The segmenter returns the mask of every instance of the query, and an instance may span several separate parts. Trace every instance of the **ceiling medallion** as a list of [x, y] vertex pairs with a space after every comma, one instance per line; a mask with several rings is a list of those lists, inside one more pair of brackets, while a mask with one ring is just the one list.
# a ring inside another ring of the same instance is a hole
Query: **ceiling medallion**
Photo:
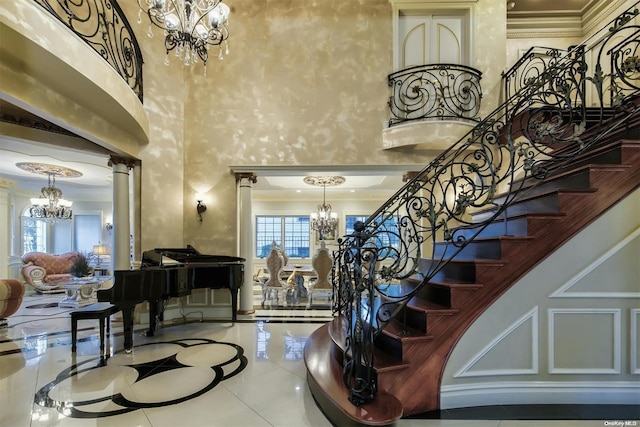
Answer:
[[37, 174], [46, 175], [52, 175], [60, 177], [69, 178], [74, 178], [81, 177], [83, 174], [79, 171], [61, 166], [43, 163], [25, 162], [19, 162], [21, 163], [16, 163], [16, 167], [28, 172]]
[[306, 184], [316, 186], [337, 186], [343, 184], [346, 180], [346, 178], [342, 176], [307, 176], [303, 179]]

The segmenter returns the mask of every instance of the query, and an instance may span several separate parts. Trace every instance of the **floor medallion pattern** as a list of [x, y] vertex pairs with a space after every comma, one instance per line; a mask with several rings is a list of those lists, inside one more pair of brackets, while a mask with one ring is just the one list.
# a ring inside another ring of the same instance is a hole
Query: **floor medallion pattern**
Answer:
[[232, 377], [244, 370], [248, 363], [243, 348], [236, 344], [201, 338], [194, 338], [143, 344], [135, 347], [130, 355], [122, 351], [107, 359], [93, 358], [73, 365], [59, 373], [56, 378], [37, 391], [34, 402], [45, 411], [55, 410], [65, 417], [76, 418], [97, 418], [118, 415], [141, 409], [173, 405], [201, 396], [216, 387], [220, 382]]

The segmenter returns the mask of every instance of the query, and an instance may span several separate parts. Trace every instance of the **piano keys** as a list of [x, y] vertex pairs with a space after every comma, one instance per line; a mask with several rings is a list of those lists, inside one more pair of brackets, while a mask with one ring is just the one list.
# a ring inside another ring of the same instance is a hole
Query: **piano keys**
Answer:
[[244, 258], [231, 256], [202, 254], [190, 245], [185, 248], [160, 248], [144, 252], [140, 270], [115, 270], [114, 275], [114, 283], [111, 288], [98, 290], [97, 294], [99, 302], [110, 302], [122, 309], [124, 330], [125, 350], [131, 351], [133, 344], [133, 312], [136, 305], [145, 301], [149, 301], [150, 321], [147, 336], [153, 336], [156, 328], [158, 320], [162, 318], [165, 301], [173, 297], [180, 297], [191, 294], [192, 289], [229, 289], [231, 297], [232, 321], [237, 321], [238, 289], [242, 286], [244, 275]]

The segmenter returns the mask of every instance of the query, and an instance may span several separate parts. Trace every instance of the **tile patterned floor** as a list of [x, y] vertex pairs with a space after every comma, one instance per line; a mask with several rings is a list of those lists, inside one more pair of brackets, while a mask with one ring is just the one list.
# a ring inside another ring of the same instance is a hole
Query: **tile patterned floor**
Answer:
[[[31, 295], [25, 298], [21, 310], [9, 319], [9, 327], [0, 331], [0, 427], [47, 426], [247, 426], [264, 427], [331, 426], [314, 402], [306, 384], [304, 363], [302, 359], [304, 343], [310, 333], [330, 318], [328, 310], [301, 310], [259, 309], [254, 316], [242, 316], [236, 324], [224, 321], [178, 324], [162, 328], [151, 339], [143, 335], [144, 325], [136, 325], [135, 346], [131, 354], [124, 353], [120, 323], [114, 322], [108, 342], [112, 357], [100, 359], [97, 321], [79, 321], [77, 353], [71, 354], [69, 310], [50, 305], [60, 297]], [[592, 406], [568, 405], [564, 406], [541, 405], [517, 407], [467, 408], [440, 411], [400, 420], [397, 427], [473, 426], [477, 427], [598, 426], [615, 425], [614, 421], [632, 421], [639, 407]]]

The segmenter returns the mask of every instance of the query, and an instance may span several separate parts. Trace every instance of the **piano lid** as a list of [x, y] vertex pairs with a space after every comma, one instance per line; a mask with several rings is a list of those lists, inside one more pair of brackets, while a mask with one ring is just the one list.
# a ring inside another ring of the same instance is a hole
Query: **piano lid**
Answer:
[[223, 255], [212, 255], [202, 254], [190, 245], [185, 248], [157, 248], [143, 253], [142, 262], [142, 266], [166, 266], [186, 264], [207, 263], [221, 264], [228, 263], [241, 263], [245, 261], [245, 258]]

